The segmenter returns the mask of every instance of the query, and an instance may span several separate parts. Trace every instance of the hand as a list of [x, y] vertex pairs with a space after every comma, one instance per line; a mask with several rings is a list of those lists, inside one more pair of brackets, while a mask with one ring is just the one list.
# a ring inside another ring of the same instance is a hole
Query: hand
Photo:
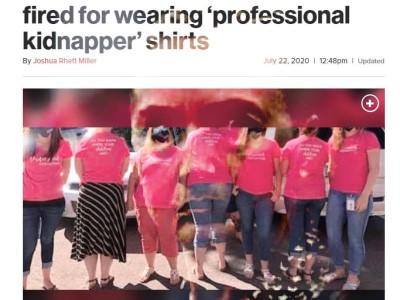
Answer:
[[178, 197], [175, 202], [177, 212], [185, 203], [185, 198]]
[[234, 221], [240, 219], [240, 216], [239, 211], [234, 212], [230, 213], [230, 217], [232, 221]]
[[361, 194], [356, 201], [355, 206], [355, 211], [357, 212], [361, 212], [366, 210], [368, 206], [369, 199], [369, 195]]
[[128, 200], [126, 203], [126, 207], [127, 211], [131, 211], [134, 210], [135, 207], [133, 202], [132, 200]]
[[275, 190], [272, 192], [272, 195], [271, 199], [274, 203], [280, 199], [280, 192], [279, 192]]
[[236, 185], [234, 185], [232, 190], [232, 194], [235, 196], [237, 196], [239, 192], [239, 187]]

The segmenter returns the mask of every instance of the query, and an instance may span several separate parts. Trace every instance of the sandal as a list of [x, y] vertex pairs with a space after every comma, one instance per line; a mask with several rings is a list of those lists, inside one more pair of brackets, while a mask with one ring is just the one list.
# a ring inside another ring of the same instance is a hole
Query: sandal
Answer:
[[180, 278], [178, 270], [174, 269], [171, 269], [170, 274], [170, 283], [171, 285], [175, 285], [179, 283], [180, 282]]
[[113, 286], [114, 279], [115, 279], [114, 277], [109, 275], [109, 276], [105, 278], [101, 278], [101, 280], [100, 287], [103, 288], [108, 288], [112, 286]]
[[335, 272], [332, 272], [324, 274], [321, 278], [322, 281], [328, 284], [336, 280], [343, 279], [347, 277], [344, 274], [340, 275], [339, 275]]
[[200, 276], [196, 269], [196, 267], [193, 267], [193, 273], [197, 279], [198, 280], [205, 280], [206, 278], [205, 273], [204, 275], [204, 270], [203, 272], [202, 276], [201, 274]]
[[41, 287], [44, 289], [42, 290], [58, 290], [58, 287], [57, 289], [56, 285], [51, 286], [53, 287], [47, 288], [45, 286]]
[[345, 281], [347, 282], [343, 285], [342, 290], [357, 290], [360, 284], [360, 283], [359, 279], [356, 283], [351, 283], [353, 282]]
[[95, 278], [91, 280], [87, 280], [88, 288], [88, 290], [94, 290], [99, 288], [101, 286], [99, 286], [97, 278]]
[[142, 276], [140, 280], [138, 280], [142, 283], [145, 283], [149, 281], [150, 280], [152, 276], [155, 272], [154, 268], [146, 267], [142, 274]]
[[302, 273], [302, 278], [304, 282], [308, 284], [312, 283], [312, 271], [309, 273], [308, 273], [303, 270]]
[[269, 269], [263, 269], [262, 271], [261, 269], [262, 276], [264, 281], [268, 283], [266, 284], [273, 284], [275, 282], [276, 276], [270, 273]]
[[246, 279], [252, 279], [254, 276], [254, 266], [249, 264], [246, 264], [246, 265], [243, 272]]
[[298, 274], [296, 270], [296, 274], [292, 275], [292, 273], [291, 275], [288, 268], [285, 273], [285, 275], [291, 282], [292, 283], [296, 284], [296, 283], [300, 282], [302, 278]]

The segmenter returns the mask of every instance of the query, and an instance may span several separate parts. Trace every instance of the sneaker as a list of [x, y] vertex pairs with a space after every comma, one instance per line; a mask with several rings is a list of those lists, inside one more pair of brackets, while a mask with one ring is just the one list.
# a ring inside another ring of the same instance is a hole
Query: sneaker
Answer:
[[339, 275], [335, 272], [325, 273], [321, 278], [321, 280], [326, 283], [331, 283], [333, 281], [345, 278], [347, 276], [343, 275], [345, 274]]
[[178, 270], [174, 269], [171, 269], [170, 274], [170, 283], [171, 285], [175, 285], [179, 283], [180, 282], [180, 278]]
[[345, 281], [347, 282], [343, 285], [342, 290], [357, 290], [360, 284], [360, 283], [359, 279], [356, 283], [351, 283], [353, 282]]
[[254, 276], [254, 266], [249, 264], [246, 264], [246, 265], [243, 272], [245, 277], [246, 278], [248, 279], [252, 279]]
[[276, 276], [270, 273], [269, 269], [263, 269], [265, 270], [261, 270], [261, 271], [264, 281], [268, 283], [269, 284], [273, 284], [275, 282]]

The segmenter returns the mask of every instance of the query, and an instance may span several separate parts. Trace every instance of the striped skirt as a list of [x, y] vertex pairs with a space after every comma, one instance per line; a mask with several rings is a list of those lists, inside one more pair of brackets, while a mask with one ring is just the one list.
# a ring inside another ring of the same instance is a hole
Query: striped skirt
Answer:
[[117, 259], [121, 262], [126, 262], [126, 221], [125, 217], [126, 211], [124, 200], [124, 191], [121, 185], [113, 183], [83, 183], [79, 192], [77, 210], [77, 215], [74, 226], [73, 239], [71, 258], [80, 261], [84, 259], [86, 255], [100, 254]]

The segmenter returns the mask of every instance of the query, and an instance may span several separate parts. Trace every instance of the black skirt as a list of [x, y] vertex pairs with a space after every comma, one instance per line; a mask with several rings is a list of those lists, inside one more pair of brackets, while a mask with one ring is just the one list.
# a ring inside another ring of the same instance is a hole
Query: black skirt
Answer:
[[111, 183], [83, 183], [79, 192], [77, 210], [77, 215], [74, 226], [73, 240], [71, 258], [80, 261], [84, 259], [86, 255], [100, 254], [117, 259], [121, 262], [126, 262], [126, 210], [124, 200], [124, 193], [122, 185]]

